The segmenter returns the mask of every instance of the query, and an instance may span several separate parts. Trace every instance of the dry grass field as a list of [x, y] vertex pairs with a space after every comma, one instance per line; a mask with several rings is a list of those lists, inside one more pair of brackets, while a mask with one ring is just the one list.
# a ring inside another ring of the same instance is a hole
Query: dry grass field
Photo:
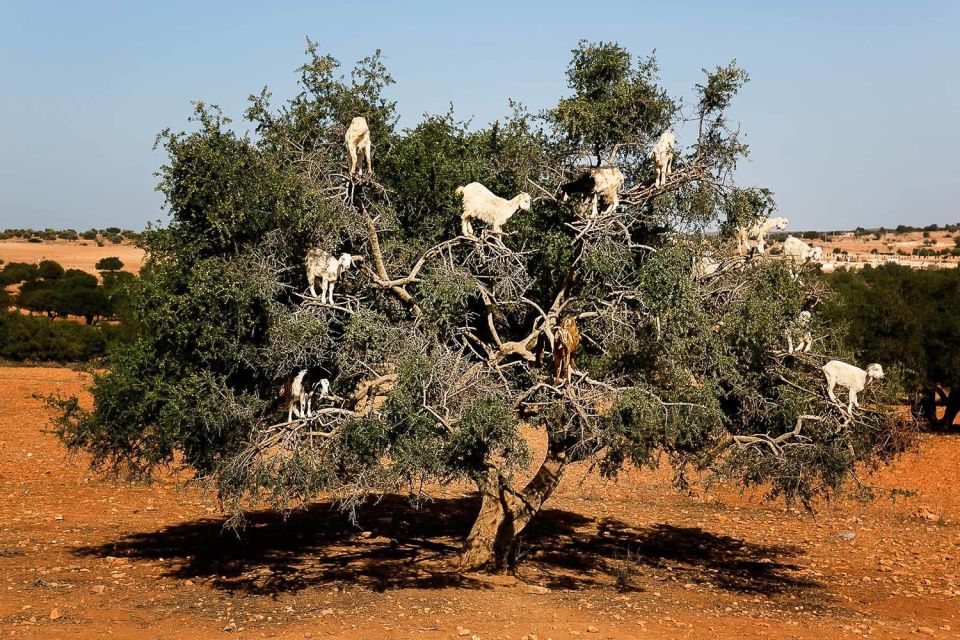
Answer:
[[8, 239], [0, 241], [0, 259], [3, 263], [16, 262], [37, 263], [43, 260], [53, 260], [59, 263], [66, 269], [78, 269], [94, 274], [98, 273], [94, 265], [102, 258], [116, 256], [124, 263], [124, 270], [137, 274], [141, 268], [144, 252], [135, 246], [126, 242], [118, 245], [109, 243], [100, 248], [94, 241], [71, 241], [61, 240], [32, 243], [22, 240]]
[[918, 449], [870, 480], [876, 485], [916, 490], [916, 496], [865, 503], [842, 500], [824, 506], [814, 515], [723, 488], [693, 496], [673, 491], [666, 471], [627, 474], [617, 484], [584, 477], [582, 468], [569, 475], [529, 536], [517, 578], [454, 574], [445, 568], [477, 505], [466, 487], [449, 487], [421, 511], [412, 510], [403, 496], [388, 496], [363, 511], [357, 526], [323, 503], [284, 518], [255, 512], [240, 537], [226, 530], [212, 498], [167, 476], [148, 486], [131, 484], [92, 473], [84, 456], [67, 456], [48, 426], [42, 398], [53, 392], [78, 393], [87, 375], [60, 368], [0, 368], [0, 635], [21, 638], [271, 638], [553, 640], [660, 638], [960, 638], [960, 437], [923, 437]]
[[[960, 232], [933, 231], [929, 233], [929, 237], [924, 237], [923, 231], [900, 233], [888, 232], [877, 238], [871, 233], [856, 238], [852, 232], [832, 237], [826, 241], [813, 240], [808, 243], [823, 247], [824, 261], [832, 261], [849, 268], [859, 268], [867, 264], [879, 265], [889, 261], [916, 268], [956, 268], [960, 262], [960, 257], [952, 256], [937, 256], [923, 257], [912, 255], [914, 249], [926, 247], [935, 251], [956, 248], [954, 237], [960, 236]], [[835, 249], [841, 251], [847, 251], [846, 255], [833, 253]], [[897, 252], [903, 252], [909, 255], [902, 255]]]

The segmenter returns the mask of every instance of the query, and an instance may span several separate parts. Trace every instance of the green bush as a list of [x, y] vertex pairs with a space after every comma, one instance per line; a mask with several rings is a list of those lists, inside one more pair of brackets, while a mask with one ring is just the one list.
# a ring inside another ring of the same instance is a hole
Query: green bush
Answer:
[[58, 263], [52, 260], [42, 260], [38, 266], [38, 276], [46, 280], [54, 280], [62, 278], [65, 274], [64, 268]]
[[98, 235], [96, 230], [90, 229], [91, 230], [84, 231], [81, 235], [82, 238], [86, 240], [97, 240]]
[[40, 317], [22, 315], [18, 313], [0, 312], [0, 358], [21, 361], [26, 360], [68, 362], [83, 362], [105, 355], [109, 345], [119, 341], [122, 334], [121, 328], [111, 325], [86, 326], [71, 322], [60, 322]]
[[5, 265], [0, 275], [0, 285], [5, 286], [35, 279], [40, 276], [37, 265], [19, 262], [12, 262]]
[[117, 257], [105, 257], [98, 261], [95, 268], [102, 271], [118, 271], [123, 269], [124, 263]]

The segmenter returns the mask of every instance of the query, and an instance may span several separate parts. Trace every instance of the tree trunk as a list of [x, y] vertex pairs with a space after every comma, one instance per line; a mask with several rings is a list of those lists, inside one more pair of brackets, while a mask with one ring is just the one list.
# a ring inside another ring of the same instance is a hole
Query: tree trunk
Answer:
[[566, 464], [566, 454], [557, 447], [550, 446], [539, 470], [522, 491], [514, 491], [496, 468], [491, 466], [476, 480], [481, 499], [480, 511], [455, 562], [460, 570], [469, 571], [512, 572], [515, 567], [518, 538], [559, 483]]
[[950, 393], [946, 398], [944, 415], [939, 421], [939, 430], [948, 431], [954, 429], [954, 423], [960, 411], [960, 391], [951, 389]]

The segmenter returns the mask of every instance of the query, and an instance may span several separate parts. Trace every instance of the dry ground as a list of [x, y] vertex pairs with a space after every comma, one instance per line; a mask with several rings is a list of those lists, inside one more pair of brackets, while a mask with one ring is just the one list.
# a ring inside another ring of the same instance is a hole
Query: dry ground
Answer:
[[124, 270], [138, 275], [143, 260], [144, 252], [136, 246], [126, 243], [116, 245], [109, 242], [100, 248], [94, 241], [71, 241], [61, 240], [30, 243], [25, 240], [6, 239], [0, 241], [0, 258], [4, 263], [15, 262], [38, 263], [42, 260], [53, 260], [59, 263], [66, 269], [79, 269], [95, 275], [98, 273], [95, 266], [100, 259], [113, 256], [118, 257], [124, 264]]
[[[923, 232], [896, 233], [890, 232], [884, 234], [878, 239], [871, 233], [858, 238], [849, 233], [830, 237], [830, 241], [806, 241], [812, 244], [823, 247], [824, 261], [835, 261], [840, 265], [857, 268], [866, 263], [877, 265], [893, 260], [903, 265], [918, 268], [957, 268], [960, 263], [960, 258], [951, 256], [922, 257], [909, 255], [896, 255], [899, 249], [911, 255], [914, 248], [925, 247]], [[960, 236], [960, 232], [931, 231], [928, 239], [934, 243], [927, 247], [937, 251], [956, 247], [954, 237]], [[833, 254], [835, 248], [849, 252], [846, 256]], [[878, 254], [872, 254], [872, 250], [877, 250]]]
[[667, 473], [632, 473], [615, 484], [569, 476], [529, 537], [518, 579], [459, 576], [444, 569], [477, 504], [466, 490], [451, 489], [422, 511], [411, 510], [403, 497], [389, 497], [362, 512], [358, 528], [323, 504], [284, 520], [265, 513], [254, 514], [241, 538], [225, 530], [212, 501], [195, 489], [180, 489], [168, 478], [149, 486], [129, 485], [90, 473], [84, 457], [68, 457], [47, 427], [41, 396], [57, 391], [78, 392], [85, 376], [66, 369], [0, 367], [0, 635], [22, 638], [221, 638], [480, 639], [703, 638], [881, 638], [960, 637], [960, 437], [925, 437], [918, 448], [872, 482], [916, 490], [917, 496], [871, 503], [837, 502], [812, 515], [724, 491], [695, 498], [671, 491]]

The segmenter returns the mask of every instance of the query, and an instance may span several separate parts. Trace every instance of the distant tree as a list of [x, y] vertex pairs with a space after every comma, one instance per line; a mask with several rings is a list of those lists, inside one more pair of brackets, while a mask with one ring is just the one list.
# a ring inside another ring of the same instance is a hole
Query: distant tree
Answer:
[[12, 262], [5, 265], [0, 275], [0, 282], [5, 286], [35, 279], [39, 277], [38, 265], [19, 262]]
[[121, 233], [121, 229], [117, 227], [109, 227], [103, 230], [103, 231], [105, 235], [118, 235]]
[[46, 280], [54, 280], [62, 278], [64, 276], [65, 272], [64, 268], [58, 263], [52, 260], [42, 260], [37, 267], [37, 276]]
[[122, 243], [123, 239], [124, 238], [120, 235], [119, 234], [115, 234], [108, 236], [108, 238], [113, 244], [118, 244]]
[[[301, 92], [280, 109], [270, 108], [266, 92], [253, 100], [247, 114], [254, 136], [238, 135], [217, 110], [198, 105], [191, 132], [165, 132], [160, 140], [169, 157], [160, 177], [170, 216], [169, 227], [145, 233], [147, 260], [132, 301], [139, 336], [114, 352], [108, 368], [94, 377], [92, 413], [67, 400], [60, 428], [67, 444], [91, 451], [95, 462], [146, 472], [162, 462], [182, 461], [213, 482], [227, 507], [238, 510], [262, 497], [275, 506], [305, 505], [322, 493], [353, 509], [366, 497], [389, 491], [425, 491], [430, 482], [469, 481], [481, 495], [479, 511], [455, 563], [459, 569], [507, 570], [517, 562], [519, 537], [543, 507], [571, 463], [584, 462], [610, 478], [626, 467], [671, 462], [680, 474], [693, 465], [806, 502], [835, 491], [860, 463], [879, 463], [903, 447], [896, 415], [884, 407], [896, 399], [896, 378], [867, 388], [863, 410], [850, 415], [824, 398], [822, 372], [813, 360], [784, 356], [784, 333], [822, 293], [811, 277], [798, 278], [778, 260], [757, 259], [705, 281], [691, 278], [691, 265], [706, 251], [732, 259], [734, 238], [708, 233], [720, 223], [754, 221], [775, 206], [769, 192], [733, 184], [733, 169], [747, 151], [726, 113], [747, 75], [733, 64], [708, 71], [684, 114], [660, 85], [653, 57], [636, 60], [619, 45], [580, 43], [567, 72], [569, 94], [537, 118], [518, 106], [503, 122], [471, 131], [447, 117], [428, 117], [422, 126], [402, 131], [382, 90], [392, 82], [378, 54], [361, 61], [348, 78], [336, 74], [337, 62], [311, 47], [300, 77]], [[506, 196], [528, 189], [537, 196], [532, 207], [513, 216], [503, 236], [462, 237], [454, 188], [478, 179]], [[591, 220], [551, 196], [580, 172], [580, 157], [603, 163], [614, 156], [626, 177], [618, 210]], [[303, 257], [311, 246], [364, 258], [338, 282], [336, 306], [304, 303]], [[334, 397], [318, 403], [316, 415], [288, 422], [275, 396], [278, 385], [304, 367], [330, 378]], [[374, 133], [375, 181], [345, 179], [342, 141], [347, 122], [363, 113]], [[664, 129], [692, 115], [695, 120], [667, 187], [655, 188], [649, 150]], [[520, 482], [529, 459], [528, 435], [534, 430], [547, 445], [531, 480]], [[833, 353], [826, 325], [814, 327], [826, 353]]]
[[97, 230], [91, 229], [90, 230], [84, 231], [81, 235], [82, 238], [86, 240], [96, 240], [98, 236]]
[[124, 263], [117, 257], [104, 257], [96, 263], [96, 269], [103, 271], [118, 271], [124, 268]]

